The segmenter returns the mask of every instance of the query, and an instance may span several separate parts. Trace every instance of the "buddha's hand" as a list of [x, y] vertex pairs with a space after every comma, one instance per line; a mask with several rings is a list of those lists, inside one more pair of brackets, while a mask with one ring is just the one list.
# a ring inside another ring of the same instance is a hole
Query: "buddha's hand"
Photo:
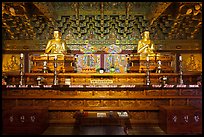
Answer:
[[61, 53], [65, 55], [66, 53], [66, 51], [62, 51]]

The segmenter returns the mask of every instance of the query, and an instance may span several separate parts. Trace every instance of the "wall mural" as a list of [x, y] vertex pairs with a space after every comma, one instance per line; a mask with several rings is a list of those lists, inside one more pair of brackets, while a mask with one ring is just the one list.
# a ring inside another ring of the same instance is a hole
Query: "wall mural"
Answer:
[[2, 71], [5, 72], [11, 72], [20, 71], [20, 54], [3, 54], [3, 56], [2, 60], [3, 58], [2, 63]]
[[104, 67], [106, 71], [106, 72], [110, 72], [110, 68], [114, 67], [112, 68], [114, 68], [116, 73], [123, 73], [127, 72], [127, 58], [126, 56], [128, 55], [124, 54], [105, 54], [104, 57]]
[[77, 72], [82, 72], [82, 69], [85, 68], [93, 68], [97, 69], [101, 67], [100, 66], [101, 61], [100, 63], [101, 55], [99, 54], [77, 54], [75, 55], [76, 59], [76, 61], [77, 65], [76, 63], [77, 68]]
[[194, 54], [182, 54], [183, 63], [182, 61], [183, 68], [184, 73], [185, 72], [198, 71], [202, 71], [202, 54], [198, 54], [192, 53]]

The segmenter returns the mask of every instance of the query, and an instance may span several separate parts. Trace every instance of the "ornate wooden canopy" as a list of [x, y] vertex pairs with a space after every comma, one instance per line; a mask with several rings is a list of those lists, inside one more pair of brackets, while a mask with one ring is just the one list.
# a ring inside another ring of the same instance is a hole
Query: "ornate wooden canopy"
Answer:
[[[43, 40], [45, 42], [53, 36], [53, 30], [58, 29], [62, 32], [62, 38], [67, 40], [67, 44], [77, 44], [81, 41], [90, 40], [98, 41], [94, 44], [107, 44], [102, 42], [105, 40], [109, 42], [111, 32], [114, 32], [115, 37], [119, 40], [119, 43], [136, 44], [141, 37], [141, 33], [145, 30], [149, 29], [152, 40], [175, 40], [202, 39], [202, 2], [2, 2], [2, 36], [4, 40]], [[111, 42], [107, 43], [111, 45]]]

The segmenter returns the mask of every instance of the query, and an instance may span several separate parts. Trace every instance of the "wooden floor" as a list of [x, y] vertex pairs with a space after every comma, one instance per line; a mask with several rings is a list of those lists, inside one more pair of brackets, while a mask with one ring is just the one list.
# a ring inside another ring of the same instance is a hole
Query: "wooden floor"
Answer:
[[[159, 126], [155, 125], [142, 125], [132, 126], [126, 133], [123, 127], [119, 126], [85, 126], [77, 127], [69, 125], [51, 125], [40, 135], [169, 135], [171, 134], [166, 134]], [[8, 134], [2, 134], [5, 135], [10, 135]], [[179, 134], [182, 135], [187, 135], [185, 134]], [[191, 134], [194, 135], [199, 135], [197, 134]]]
[[[125, 133], [124, 128], [120, 126], [84, 126], [80, 127], [68, 126], [59, 126], [53, 125], [55, 126], [49, 126], [45, 132], [41, 135], [127, 135], [127, 133]], [[146, 126], [132, 126], [132, 128], [130, 129], [128, 129], [128, 135], [167, 135], [164, 131], [159, 128], [161, 127], [155, 126], [148, 126], [144, 125]]]

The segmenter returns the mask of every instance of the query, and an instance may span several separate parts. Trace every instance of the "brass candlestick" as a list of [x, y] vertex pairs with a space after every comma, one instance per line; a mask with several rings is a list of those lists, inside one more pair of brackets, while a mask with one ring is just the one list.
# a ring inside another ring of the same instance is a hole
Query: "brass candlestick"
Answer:
[[161, 61], [159, 59], [158, 62], [157, 73], [161, 73]]
[[53, 83], [54, 85], [58, 85], [57, 74], [57, 54], [54, 58], [54, 78]]
[[182, 84], [180, 85], [184, 84], [183, 81], [183, 77], [182, 64], [182, 56], [180, 54], [179, 59], [179, 84]]
[[23, 85], [23, 63], [24, 65], [23, 61], [23, 58], [24, 56], [22, 52], [20, 55], [20, 85]]
[[43, 73], [47, 73], [47, 62], [45, 60], [43, 63]]
[[41, 81], [42, 79], [39, 75], [36, 80], [37, 80], [37, 85], [41, 86], [39, 85], [41, 85]]
[[146, 85], [149, 86], [150, 84], [150, 77], [149, 64], [149, 56], [147, 54], [146, 66], [147, 70], [146, 68]]

